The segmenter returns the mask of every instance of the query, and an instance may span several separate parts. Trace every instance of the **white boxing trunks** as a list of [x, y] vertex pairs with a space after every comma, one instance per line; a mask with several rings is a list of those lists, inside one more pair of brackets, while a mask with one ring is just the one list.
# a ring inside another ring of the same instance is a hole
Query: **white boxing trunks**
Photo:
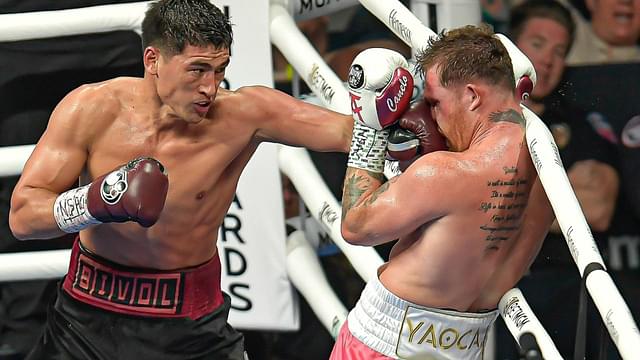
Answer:
[[386, 289], [377, 278], [367, 284], [357, 304], [348, 316], [347, 325], [351, 334], [362, 343], [379, 353], [392, 358], [407, 359], [441, 359], [474, 360], [483, 359], [489, 329], [498, 315], [498, 310], [484, 313], [471, 313], [431, 308], [411, 303], [398, 297]]

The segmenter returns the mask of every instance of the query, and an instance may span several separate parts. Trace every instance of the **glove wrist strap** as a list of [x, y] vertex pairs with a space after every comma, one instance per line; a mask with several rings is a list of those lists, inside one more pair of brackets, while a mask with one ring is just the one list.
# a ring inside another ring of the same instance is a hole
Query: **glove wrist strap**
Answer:
[[66, 233], [75, 233], [91, 225], [102, 223], [93, 217], [90, 213], [87, 206], [87, 196], [90, 184], [67, 191], [59, 195], [55, 201], [53, 211], [55, 220], [59, 228]]
[[386, 147], [388, 142], [389, 129], [377, 130], [366, 126], [357, 121], [354, 124], [351, 146], [347, 166], [383, 174], [384, 170]]

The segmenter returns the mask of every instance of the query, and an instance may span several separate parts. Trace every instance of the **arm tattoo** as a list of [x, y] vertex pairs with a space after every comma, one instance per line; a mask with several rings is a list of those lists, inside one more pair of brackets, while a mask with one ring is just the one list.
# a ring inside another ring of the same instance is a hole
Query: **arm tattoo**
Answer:
[[365, 205], [370, 205], [376, 201], [378, 197], [388, 190], [390, 184], [396, 181], [397, 181], [398, 177], [394, 177], [382, 185], [372, 193], [370, 197], [366, 200]]
[[512, 109], [506, 111], [494, 112], [490, 114], [489, 119], [493, 122], [499, 122], [503, 121], [515, 123], [524, 126], [524, 118], [519, 113]]
[[371, 189], [372, 183], [372, 179], [380, 181], [383, 181], [383, 174], [366, 171], [366, 174], [360, 173], [355, 173], [351, 170], [347, 168], [347, 174], [345, 180], [343, 192], [343, 207], [342, 216], [345, 217], [347, 212], [355, 206], [364, 193]]
[[366, 186], [360, 184], [367, 179], [365, 177], [353, 174], [346, 179], [344, 186], [344, 193], [343, 200], [345, 204], [343, 212], [352, 208], [358, 200], [366, 190]]

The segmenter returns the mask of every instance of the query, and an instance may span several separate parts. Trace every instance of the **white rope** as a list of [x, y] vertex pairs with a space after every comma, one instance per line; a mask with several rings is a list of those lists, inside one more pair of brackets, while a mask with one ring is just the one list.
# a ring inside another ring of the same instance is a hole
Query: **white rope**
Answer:
[[346, 114], [351, 114], [348, 93], [342, 82], [328, 66], [316, 50], [298, 28], [290, 15], [281, 5], [270, 5], [270, 23], [271, 41], [282, 53], [287, 60], [300, 75], [310, 88], [323, 102], [329, 109]]
[[0, 177], [17, 176], [21, 174], [25, 164], [36, 145], [22, 145], [20, 146], [16, 146], [0, 147]]
[[498, 305], [499, 311], [507, 327], [517, 342], [521, 335], [528, 332], [534, 335], [545, 360], [561, 360], [563, 359], [552, 340], [528, 304], [521, 291], [517, 288], [513, 288], [503, 295]]
[[[0, 42], [5, 42], [49, 38], [124, 30], [129, 30], [140, 33], [143, 16], [151, 0], [131, 3], [103, 5], [71, 9], [44, 11], [40, 11], [0, 15]], [[297, 20], [303, 20], [330, 14], [358, 4], [357, 0], [328, 1], [322, 3], [312, 0], [272, 0], [271, 3], [280, 6]]]
[[149, 1], [133, 3], [106, 5], [72, 9], [49, 11], [42, 11], [0, 15], [0, 42], [48, 38], [123, 30], [132, 30], [140, 33], [141, 24]]
[[327, 0], [322, 1], [314, 0], [270, 0], [272, 1], [269, 3], [281, 6], [289, 12], [296, 20], [296, 21], [301, 20], [309, 19], [326, 15], [340, 11], [344, 9], [358, 5], [358, 0], [333, 0], [335, 1]]
[[537, 115], [524, 106], [522, 108], [526, 122], [526, 137], [531, 157], [543, 186], [555, 213], [572, 255], [582, 275], [586, 266], [592, 263], [598, 263], [604, 268], [605, 266], [587, 222], [583, 214], [575, 194], [572, 189], [558, 152], [555, 142], [548, 128]]
[[313, 217], [323, 225], [335, 243], [339, 247], [363, 280], [367, 282], [377, 274], [378, 267], [384, 263], [373, 247], [354, 246], [346, 242], [342, 237], [340, 228], [341, 220], [341, 207], [321, 177], [311, 160], [306, 149], [281, 145], [278, 153], [280, 170], [291, 180]]
[[408, 45], [415, 51], [424, 49], [427, 45], [430, 38], [437, 35], [435, 32], [423, 24], [413, 13], [397, 0], [360, 0], [360, 3], [390, 29], [394, 34]]
[[601, 315], [603, 321], [620, 354], [623, 359], [638, 359], [638, 346], [640, 343], [640, 332], [631, 312], [609, 274], [605, 271], [601, 270], [595, 270], [586, 278], [586, 286], [593, 299], [595, 305]]
[[287, 240], [287, 254], [286, 265], [289, 278], [294, 285], [306, 300], [320, 321], [330, 333], [334, 339], [337, 338], [340, 329], [347, 317], [348, 311], [335, 294], [324, 273], [315, 251], [306, 238], [303, 231], [298, 230], [290, 234]]
[[68, 269], [71, 250], [50, 250], [48, 251], [40, 251], [0, 254], [0, 282], [59, 278], [65, 275]]

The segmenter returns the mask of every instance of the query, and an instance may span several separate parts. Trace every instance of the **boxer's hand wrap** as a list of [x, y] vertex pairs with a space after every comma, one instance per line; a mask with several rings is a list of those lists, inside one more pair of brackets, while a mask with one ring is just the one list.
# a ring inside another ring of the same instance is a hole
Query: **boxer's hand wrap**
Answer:
[[79, 231], [91, 225], [101, 223], [134, 221], [145, 227], [150, 227], [157, 221], [165, 201], [168, 188], [168, 177], [162, 165], [157, 160], [150, 158], [137, 158], [115, 170], [96, 179], [90, 184], [68, 191], [59, 195], [54, 204], [54, 216], [59, 228], [64, 231], [70, 233]]
[[365, 50], [356, 56], [351, 66], [348, 83], [354, 126], [351, 148], [348, 162], [348, 166], [375, 172], [382, 173], [384, 169], [385, 151], [387, 144], [388, 130], [383, 130], [396, 122], [409, 105], [413, 89], [413, 79], [406, 60], [402, 55], [393, 50], [375, 48]]
[[385, 152], [389, 130], [377, 130], [364, 125], [355, 121], [353, 132], [351, 146], [347, 166], [366, 170], [379, 173], [384, 172]]
[[520, 100], [525, 100], [532, 92], [537, 80], [536, 73], [532, 63], [524, 53], [503, 34], [494, 34], [501, 42], [509, 54], [512, 63], [515, 81], [515, 86], [517, 95]]

